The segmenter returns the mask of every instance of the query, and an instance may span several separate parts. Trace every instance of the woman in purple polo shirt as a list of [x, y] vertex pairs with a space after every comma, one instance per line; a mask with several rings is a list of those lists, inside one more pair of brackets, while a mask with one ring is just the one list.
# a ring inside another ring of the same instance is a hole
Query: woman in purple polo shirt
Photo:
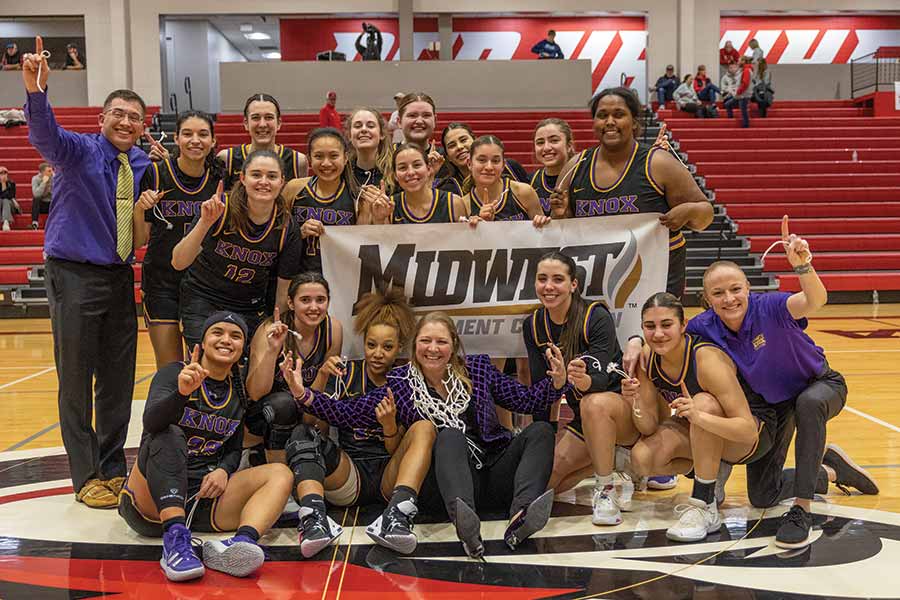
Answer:
[[[783, 293], [750, 294], [748, 280], [737, 265], [728, 261], [716, 261], [706, 271], [703, 278], [705, 299], [711, 308], [689, 321], [687, 332], [716, 343], [730, 356], [744, 380], [777, 410], [777, 426], [774, 445], [769, 453], [747, 466], [748, 496], [754, 506], [769, 507], [788, 497], [795, 497], [794, 505], [784, 516], [776, 534], [776, 545], [786, 548], [801, 548], [809, 544], [811, 523], [810, 505], [814, 492], [826, 493], [828, 480], [842, 486], [853, 487], [866, 494], [878, 494], [878, 488], [873, 479], [836, 446], [826, 444], [826, 422], [838, 414], [846, 403], [847, 387], [843, 376], [829, 367], [824, 352], [804, 331], [808, 318], [827, 303], [827, 291], [811, 264], [812, 256], [807, 242], [790, 232], [786, 215], [782, 223], [782, 239], [790, 264], [799, 276], [801, 291], [795, 294]], [[795, 426], [797, 433], [795, 452], [796, 470], [782, 470]]]

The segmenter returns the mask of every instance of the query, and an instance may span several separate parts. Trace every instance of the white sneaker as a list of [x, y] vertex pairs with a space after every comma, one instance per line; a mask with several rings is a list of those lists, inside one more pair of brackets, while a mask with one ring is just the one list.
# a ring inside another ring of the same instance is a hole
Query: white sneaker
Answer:
[[713, 506], [708, 505], [701, 500], [694, 498], [689, 498], [687, 504], [680, 504], [675, 507], [675, 513], [681, 515], [678, 522], [667, 530], [666, 535], [670, 540], [682, 542], [693, 542], [700, 541], [706, 538], [708, 534], [718, 531], [721, 525], [721, 520], [718, 510]]
[[632, 467], [631, 458], [631, 449], [619, 446], [615, 446], [614, 470], [632, 481], [633, 485], [633, 491], [646, 491], [647, 487], [647, 477], [639, 477]]
[[3, 231], [9, 231], [11, 228], [9, 222], [10, 221], [3, 221], [2, 228]]
[[611, 483], [602, 487], [595, 487], [592, 499], [592, 523], [595, 525], [616, 525], [622, 523], [622, 517], [615, 488]]

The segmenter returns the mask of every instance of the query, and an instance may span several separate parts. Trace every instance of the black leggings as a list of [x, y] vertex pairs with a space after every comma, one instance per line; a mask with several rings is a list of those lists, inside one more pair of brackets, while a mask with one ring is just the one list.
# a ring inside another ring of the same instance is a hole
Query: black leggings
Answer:
[[[786, 498], [812, 499], [817, 486], [821, 491], [823, 483], [827, 490], [827, 477], [821, 465], [825, 447], [827, 421], [839, 414], [845, 404], [847, 395], [847, 385], [841, 374], [827, 367], [824, 373], [812, 381], [809, 386], [794, 399], [775, 405], [777, 420], [774, 443], [770, 451], [758, 460], [747, 465], [748, 496], [752, 505], [758, 507], [771, 507]], [[796, 469], [783, 469], [788, 449], [796, 428], [795, 457]]]
[[530, 425], [499, 452], [487, 454], [481, 458], [484, 466], [477, 470], [468, 449], [465, 434], [458, 429], [444, 428], [439, 431], [434, 446], [434, 468], [439, 489], [449, 516], [454, 519], [454, 500], [458, 497], [475, 510], [480, 506], [496, 508], [508, 507], [510, 517], [526, 507], [546, 490], [552, 472], [555, 440], [553, 429], [548, 422], [535, 422]]

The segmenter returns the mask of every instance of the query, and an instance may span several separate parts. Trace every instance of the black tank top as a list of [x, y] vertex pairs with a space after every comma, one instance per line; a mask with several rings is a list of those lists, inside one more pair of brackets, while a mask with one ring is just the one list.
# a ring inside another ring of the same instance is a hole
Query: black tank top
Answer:
[[[161, 197], [155, 209], [145, 212], [145, 221], [151, 224], [147, 251], [143, 262], [141, 288], [150, 293], [163, 289], [178, 290], [184, 271], [175, 270], [171, 265], [172, 251], [188, 231], [194, 217], [200, 213], [200, 204], [214, 195], [219, 180], [207, 169], [199, 179], [185, 174], [178, 168], [176, 159], [167, 159], [162, 162], [151, 163], [142, 183], [142, 191], [149, 189], [157, 190]], [[171, 227], [160, 218], [160, 214], [170, 223]]]
[[[314, 344], [309, 354], [302, 356], [303, 362], [302, 372], [304, 385], [310, 387], [317, 377], [319, 369], [325, 361], [326, 354], [332, 343], [332, 321], [330, 316], [326, 314], [325, 318], [318, 326], [314, 335]], [[289, 391], [289, 387], [285, 381], [281, 372], [280, 361], [276, 361], [275, 374], [273, 382], [273, 391]]]
[[407, 205], [405, 192], [400, 192], [392, 197], [395, 205], [392, 220], [392, 224], [454, 223], [458, 221], [458, 216], [454, 214], [452, 198], [450, 193], [442, 190], [434, 189], [432, 193], [432, 201], [429, 211], [423, 216], [416, 216], [410, 211]]
[[[582, 151], [576, 171], [569, 188], [570, 199], [575, 217], [590, 217], [620, 214], [647, 213], [665, 213], [671, 210], [663, 191], [652, 178], [649, 171], [649, 163], [654, 152], [661, 149], [635, 142], [630, 159], [617, 181], [610, 188], [602, 188], [593, 181], [596, 162], [600, 159], [600, 145]], [[681, 232], [670, 232], [670, 252], [684, 246], [685, 240]]]
[[530, 184], [537, 194], [541, 204], [542, 209], [545, 215], [550, 215], [550, 197], [557, 183], [558, 175], [550, 175], [546, 174], [545, 169], [541, 168], [533, 174], [530, 180]]
[[[225, 214], [209, 231], [202, 242], [201, 251], [186, 272], [183, 283], [186, 290], [220, 304], [226, 308], [240, 312], [263, 311], [271, 276], [279, 268], [279, 258], [293, 226], [288, 215], [282, 215], [276, 207], [268, 222], [260, 225], [250, 223], [249, 231], [240, 231], [231, 228], [225, 229], [229, 198], [227, 193]], [[276, 226], [283, 221], [284, 227]]]
[[453, 176], [449, 176], [438, 181], [435, 185], [440, 190], [446, 191], [459, 196], [465, 195], [462, 188], [462, 180]]
[[704, 391], [697, 380], [696, 359], [696, 353], [699, 348], [706, 346], [716, 346], [709, 342], [702, 341], [699, 336], [685, 334], [685, 346], [682, 370], [674, 377], [664, 372], [662, 368], [661, 357], [651, 350], [648, 367], [648, 377], [653, 383], [666, 402], [670, 403], [682, 396], [681, 383], [683, 382], [692, 396]]
[[[298, 228], [306, 221], [311, 219], [320, 221], [326, 226], [356, 225], [356, 216], [355, 203], [347, 184], [342, 180], [336, 192], [328, 197], [319, 196], [315, 191], [317, 179], [314, 175], [293, 199], [292, 209], [293, 218]], [[320, 242], [318, 236], [304, 239], [303, 270], [322, 272], [320, 249]]]
[[[383, 432], [380, 425], [374, 429], [339, 429], [339, 445], [353, 460], [360, 460], [382, 458], [390, 456], [384, 445]], [[357, 359], [346, 364], [339, 397], [335, 398], [335, 402], [339, 402], [363, 395], [377, 388], [367, 376], [365, 360]], [[334, 394], [337, 387], [337, 378], [331, 377], [326, 388], [326, 393], [330, 395]]]
[[[521, 204], [512, 189], [509, 179], [503, 179], [503, 189], [501, 192], [501, 203], [499, 208], [495, 214], [495, 221], [510, 221], [529, 220], [527, 212]], [[473, 188], [470, 193], [471, 203], [470, 214], [477, 215], [482, 207], [482, 203], [478, 197], [476, 188]]]
[[[243, 165], [249, 153], [250, 144], [243, 144], [237, 147], [228, 148], [226, 152], [225, 165], [224, 190], [229, 191], [239, 179]], [[274, 152], [280, 156], [284, 171], [284, 178], [286, 182], [305, 175], [300, 173], [300, 153], [286, 146], [276, 145]]]

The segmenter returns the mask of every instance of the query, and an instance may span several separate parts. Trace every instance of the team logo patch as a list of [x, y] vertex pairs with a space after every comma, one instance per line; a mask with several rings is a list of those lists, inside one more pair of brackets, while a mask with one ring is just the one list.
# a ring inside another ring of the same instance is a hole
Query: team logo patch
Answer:
[[754, 350], [758, 350], [766, 345], [766, 341], [763, 334], [759, 334], [754, 338], [752, 342], [753, 344]]

